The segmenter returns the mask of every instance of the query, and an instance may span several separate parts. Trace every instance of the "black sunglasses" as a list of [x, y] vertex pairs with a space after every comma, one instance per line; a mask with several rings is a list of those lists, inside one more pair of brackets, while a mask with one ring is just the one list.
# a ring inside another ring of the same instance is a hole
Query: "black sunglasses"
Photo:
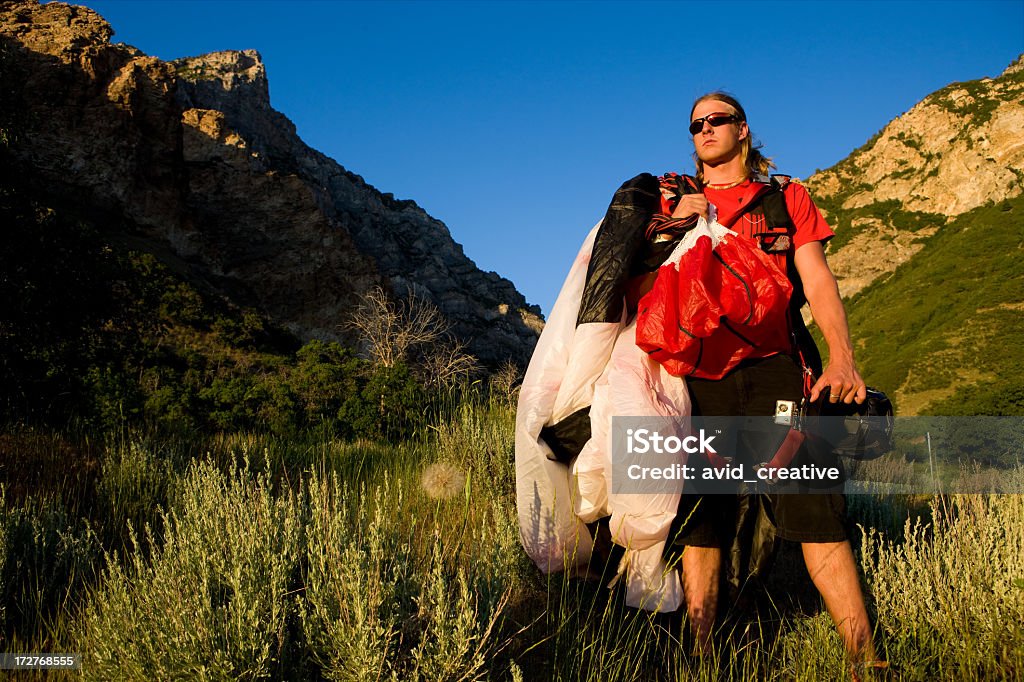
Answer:
[[718, 127], [730, 123], [738, 122], [742, 120], [738, 116], [731, 114], [716, 112], [692, 121], [689, 126], [689, 131], [691, 135], [696, 135], [702, 131], [704, 126], [705, 121], [713, 127]]

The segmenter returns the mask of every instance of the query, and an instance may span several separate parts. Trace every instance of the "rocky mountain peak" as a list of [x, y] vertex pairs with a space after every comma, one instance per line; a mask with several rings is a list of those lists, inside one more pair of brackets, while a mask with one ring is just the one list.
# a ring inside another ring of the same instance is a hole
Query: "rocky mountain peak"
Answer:
[[178, 77], [195, 87], [207, 87], [213, 92], [249, 99], [255, 104], [270, 108], [269, 85], [264, 64], [258, 51], [250, 49], [214, 52], [196, 57], [183, 58], [170, 62], [174, 68]]
[[1000, 77], [1004, 77], [1019, 73], [1024, 72], [1024, 53], [1023, 53], [1003, 71]]
[[261, 55], [255, 50], [215, 52], [195, 57], [182, 58], [168, 63], [176, 75], [176, 100], [184, 112], [193, 111], [189, 119], [205, 118], [208, 124], [215, 119], [242, 138], [252, 152], [269, 160], [277, 166], [295, 171], [294, 160], [311, 152], [301, 141], [292, 122], [273, 108], [270, 101], [269, 83]]
[[349, 340], [341, 326], [364, 293], [379, 284], [400, 296], [410, 291], [438, 306], [473, 353], [489, 363], [528, 358], [543, 323], [538, 307], [529, 305], [511, 282], [492, 272], [481, 272], [453, 239], [446, 226], [412, 202], [396, 200], [301, 141], [291, 121], [271, 107], [266, 69], [256, 50], [226, 51], [165, 62], [124, 44], [110, 44], [111, 26], [91, 9], [25, 0], [0, 4], [0, 47], [3, 51], [4, 120], [17, 121], [4, 157], [50, 201], [70, 203], [110, 224], [125, 226], [134, 245], [156, 253], [174, 270], [213, 287], [239, 303], [256, 308], [306, 341], [313, 338]]
[[106, 45], [114, 34], [112, 27], [96, 12], [86, 7], [68, 5], [54, 2], [39, 6], [36, 2], [5, 3], [4, 18], [4, 32], [29, 49], [41, 51], [57, 56], [66, 62], [76, 59], [84, 50]]
[[924, 240], [950, 220], [987, 202], [996, 202], [1019, 195], [1024, 187], [1024, 56], [996, 77], [952, 84], [932, 94], [888, 124], [875, 137], [838, 164], [807, 179], [806, 183], [837, 228], [838, 235], [829, 257], [844, 296], [852, 295], [918, 253]]

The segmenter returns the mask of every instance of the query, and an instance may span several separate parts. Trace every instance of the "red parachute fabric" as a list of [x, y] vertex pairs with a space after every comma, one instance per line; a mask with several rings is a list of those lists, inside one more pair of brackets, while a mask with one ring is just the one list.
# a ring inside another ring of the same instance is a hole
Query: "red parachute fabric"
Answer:
[[701, 220], [683, 239], [660, 269], [652, 289], [639, 301], [636, 340], [638, 345], [673, 375], [720, 380], [743, 359], [764, 357], [791, 349], [787, 313], [792, 286], [785, 275], [754, 243], [718, 224]]

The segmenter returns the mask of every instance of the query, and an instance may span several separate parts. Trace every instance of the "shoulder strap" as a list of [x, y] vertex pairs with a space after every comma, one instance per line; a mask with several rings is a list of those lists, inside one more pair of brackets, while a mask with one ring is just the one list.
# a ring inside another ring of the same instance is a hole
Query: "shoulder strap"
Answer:
[[[790, 329], [796, 353], [805, 377], [804, 392], [808, 394], [814, 377], [822, 373], [822, 360], [814, 340], [803, 321], [800, 310], [805, 300], [801, 281], [795, 267], [792, 248], [787, 253], [787, 274], [795, 289], [788, 313]], [[785, 202], [784, 190], [792, 180], [791, 176], [778, 174], [770, 177], [770, 190], [763, 194], [760, 205], [769, 228], [795, 228]], [[805, 383], [810, 378], [811, 384]]]
[[763, 195], [761, 201], [766, 222], [769, 228], [789, 227], [793, 226], [785, 203], [784, 190], [791, 180], [791, 176], [783, 175], [772, 175], [770, 179], [770, 190]]

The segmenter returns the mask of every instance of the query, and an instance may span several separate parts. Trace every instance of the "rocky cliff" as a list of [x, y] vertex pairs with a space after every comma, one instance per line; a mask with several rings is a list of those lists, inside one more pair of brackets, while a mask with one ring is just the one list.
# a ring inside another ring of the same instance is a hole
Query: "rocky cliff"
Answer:
[[412, 202], [393, 199], [302, 142], [288, 118], [271, 108], [266, 72], [257, 51], [223, 52], [165, 63], [124, 44], [111, 44], [112, 27], [92, 10], [59, 3], [16, 2], [0, 5], [0, 50], [3, 54], [2, 141], [18, 171], [45, 199], [73, 205], [116, 229], [135, 247], [152, 251], [176, 271], [203, 282], [239, 302], [256, 308], [303, 339], [347, 339], [339, 326], [362, 294], [378, 284], [402, 296], [410, 290], [436, 304], [476, 355], [489, 363], [527, 358], [542, 325], [538, 307], [529, 305], [509, 280], [476, 267], [442, 224]]
[[839, 230], [828, 258], [845, 296], [852, 295], [918, 253], [927, 237], [958, 216], [984, 204], [1012, 198], [1024, 191], [1024, 57], [1019, 58], [997, 77], [952, 84], [932, 94], [884, 127], [875, 137], [838, 164], [807, 179], [806, 184]]

